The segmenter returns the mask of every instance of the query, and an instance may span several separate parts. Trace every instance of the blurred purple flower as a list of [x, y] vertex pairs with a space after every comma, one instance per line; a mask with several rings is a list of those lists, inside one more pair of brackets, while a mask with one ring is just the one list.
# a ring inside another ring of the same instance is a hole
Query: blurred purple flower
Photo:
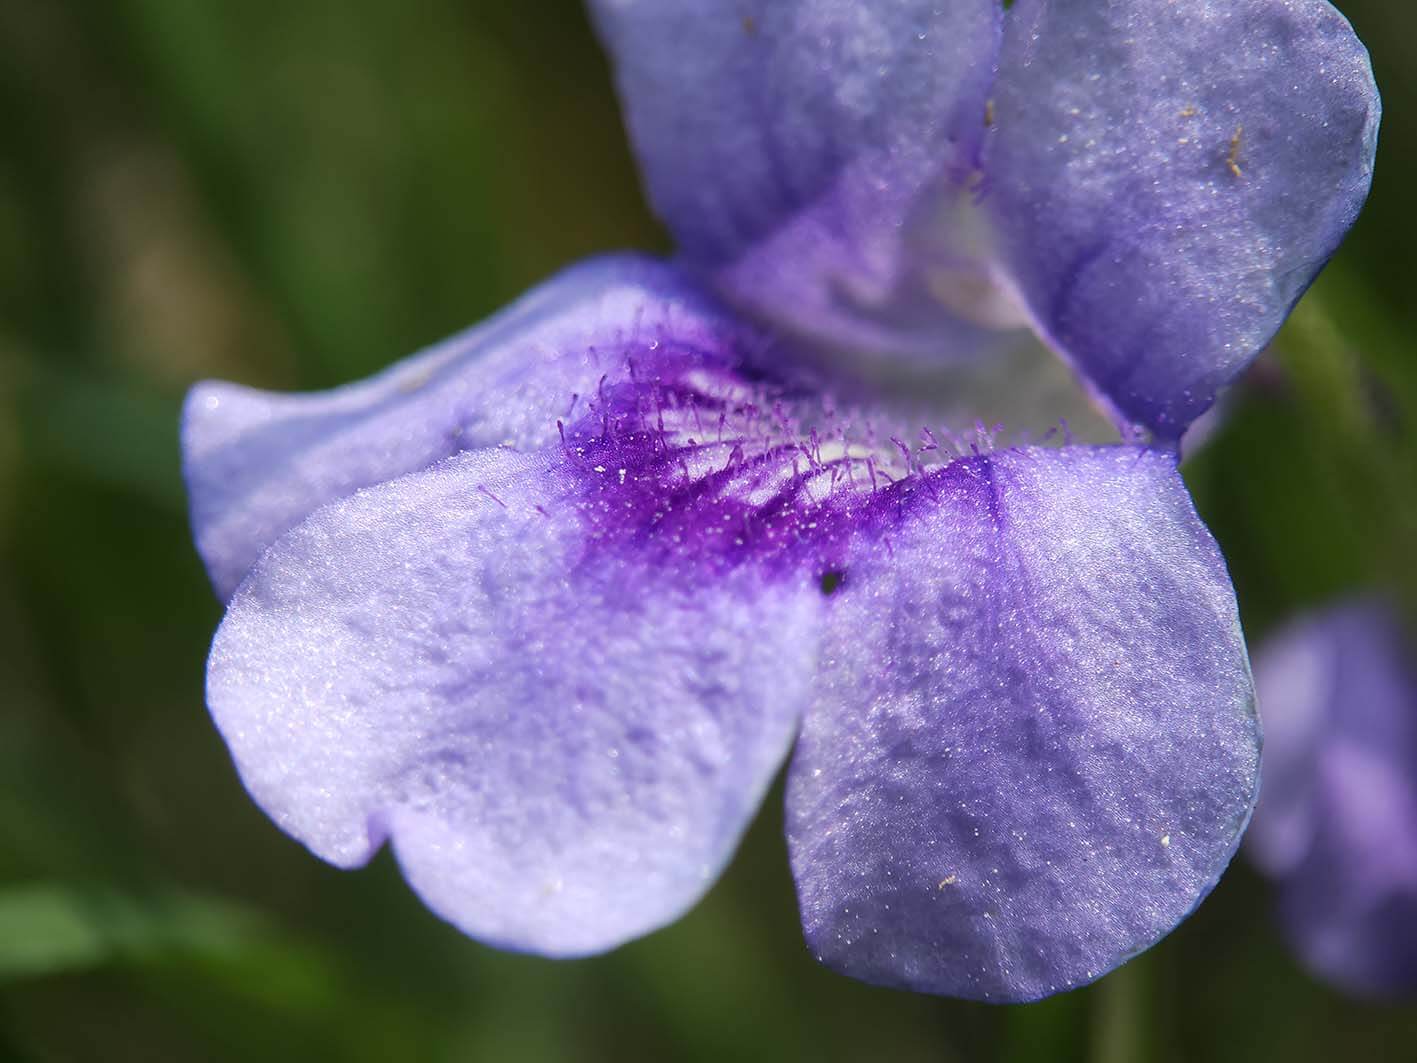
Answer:
[[[1366, 187], [1377, 104], [1361, 46], [1325, 3], [1252, 2], [1236, 20], [1204, 3], [1074, 5], [918, 4], [738, 4], [724, 17], [680, 1], [597, 3], [655, 200], [682, 242], [677, 265], [622, 255], [570, 269], [487, 323], [360, 383], [319, 395], [279, 396], [208, 382], [189, 395], [182, 436], [195, 539], [227, 611], [209, 661], [208, 702], [252, 797], [289, 833], [332, 864], [360, 866], [387, 840], [420, 897], [468, 934], [501, 947], [566, 957], [605, 950], [677, 918], [712, 885], [788, 752], [787, 835], [806, 937], [819, 960], [867, 981], [984, 1000], [1028, 1000], [1090, 981], [1164, 935], [1206, 895], [1232, 855], [1254, 799], [1259, 751], [1250, 677], [1228, 575], [1177, 474], [1172, 452], [1132, 445], [993, 448], [816, 377], [798, 358], [805, 333], [849, 348], [902, 336], [943, 347], [982, 335], [942, 312], [938, 296], [983, 318], [1046, 304], [1052, 316], [1028, 310], [1098, 392], [1163, 434], [1179, 432], [1320, 266]], [[1238, 109], [1251, 130], [1249, 170], [1147, 131], [1163, 110], [1204, 133]], [[1306, 86], [1302, 98], [1268, 84], [1279, 63]], [[1188, 12], [1184, 46], [1165, 37]]]
[[1266, 733], [1263, 767], [1266, 785], [1246, 844], [1250, 857], [1278, 883], [1282, 929], [1305, 965], [1318, 976], [1353, 994], [1388, 995], [1417, 991], [1417, 660], [1396, 616], [1385, 605], [1363, 599], [1302, 618], [1267, 642], [1256, 657], [1256, 678]]

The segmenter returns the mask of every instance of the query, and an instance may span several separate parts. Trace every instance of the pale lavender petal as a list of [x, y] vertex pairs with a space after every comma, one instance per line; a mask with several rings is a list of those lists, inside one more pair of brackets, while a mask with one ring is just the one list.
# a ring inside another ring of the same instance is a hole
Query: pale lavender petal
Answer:
[[1227, 569], [1167, 455], [1128, 447], [1004, 451], [956, 462], [915, 493], [913, 503], [852, 544], [827, 623], [821, 670], [788, 781], [788, 837], [809, 947], [823, 962], [854, 977], [891, 986], [991, 1001], [1030, 1000], [1093, 980], [1166, 934], [1208, 893], [1232, 856], [1256, 794], [1259, 738], [1246, 655]]
[[669, 266], [650, 259], [620, 256], [595, 260], [565, 271], [487, 322], [409, 358], [370, 379], [317, 394], [276, 394], [221, 382], [199, 383], [187, 397], [182, 430], [183, 459], [195, 539], [219, 598], [227, 599], [266, 546], [322, 505], [365, 487], [425, 468], [459, 451], [497, 445], [527, 451], [556, 440], [556, 420], [576, 415], [607, 370], [618, 368], [625, 347], [664, 334], [717, 351], [758, 342], [746, 327], [727, 320]]
[[1375, 600], [1345, 604], [1297, 622], [1266, 643], [1256, 658], [1256, 680], [1266, 731], [1264, 758], [1265, 787], [1247, 843], [1248, 854], [1278, 882], [1282, 926], [1298, 954], [1315, 974], [1352, 993], [1386, 995], [1417, 991], [1417, 667], [1396, 615]]
[[322, 508], [267, 551], [234, 597], [212, 650], [208, 704], [253, 797], [281, 827], [326, 860], [346, 868], [364, 863], [387, 837], [414, 888], [434, 910], [472, 936], [498, 946], [566, 957], [605, 950], [675, 919], [705, 891], [725, 864], [791, 742], [816, 652], [815, 632], [823, 598], [814, 586], [749, 567], [726, 567], [709, 580], [699, 568], [634, 546], [634, 521], [619, 512], [637, 496], [616, 469], [595, 473], [566, 454], [469, 453]]
[[993, 219], [1003, 265], [1041, 330], [1090, 380], [1122, 416], [1174, 439], [1211, 403], [1216, 393], [1266, 344], [1352, 224], [1370, 185], [1380, 106], [1366, 51], [1341, 15], [1324, 0], [1018, 0], [1008, 14], [994, 102], [995, 130], [985, 149], [985, 207]]
[[870, 4], [849, 0], [748, 0], [728, 5], [683, 0], [592, 0], [591, 8], [615, 64], [620, 95], [652, 203], [675, 237], [684, 259], [737, 305], [788, 329], [840, 346], [907, 348], [941, 353], [975, 351], [985, 336], [941, 307], [918, 270], [919, 244], [934, 239], [951, 201], [974, 169], [999, 40], [1000, 8], [995, 0], [912, 1]]

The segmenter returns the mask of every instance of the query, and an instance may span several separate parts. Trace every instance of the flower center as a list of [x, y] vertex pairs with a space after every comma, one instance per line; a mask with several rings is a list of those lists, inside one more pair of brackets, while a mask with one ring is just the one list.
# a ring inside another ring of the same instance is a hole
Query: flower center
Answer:
[[727, 360], [698, 351], [650, 343], [626, 355], [621, 371], [606, 376], [572, 422], [559, 422], [564, 459], [578, 483], [578, 500], [591, 543], [602, 547], [632, 544], [637, 555], [660, 563], [684, 561], [717, 565], [757, 562], [793, 570], [807, 564], [820, 573], [833, 572], [849, 537], [892, 523], [885, 516], [937, 491], [937, 479], [951, 467], [993, 445], [983, 428], [968, 441], [923, 428], [910, 433], [776, 383], [757, 378]]
[[927, 289], [943, 306], [962, 319], [983, 328], [1000, 329], [1031, 328], [1032, 320], [1014, 286], [1000, 270], [993, 252], [994, 239], [989, 221], [979, 206], [981, 191], [978, 177], [963, 187], [940, 211], [930, 232], [922, 269]]

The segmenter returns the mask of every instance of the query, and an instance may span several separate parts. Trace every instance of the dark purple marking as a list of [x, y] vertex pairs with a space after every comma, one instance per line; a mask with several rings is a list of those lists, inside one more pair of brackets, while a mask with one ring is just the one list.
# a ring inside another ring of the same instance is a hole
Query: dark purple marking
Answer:
[[[574, 496], [586, 528], [588, 564], [603, 550], [697, 578], [744, 564], [760, 565], [766, 576], [811, 576], [830, 594], [842, 581], [848, 544], [859, 536], [884, 537], [921, 500], [936, 506], [946, 490], [977, 491], [979, 482], [988, 483], [988, 433], [966, 458], [946, 455], [928, 428], [920, 434], [930, 442], [915, 453], [896, 435], [883, 433], [879, 442], [870, 420], [859, 418], [854, 430], [818, 402], [807, 405], [787, 389], [744, 374], [728, 363], [703, 359], [702, 353], [662, 344], [625, 353], [621, 366], [602, 377], [595, 396], [574, 423], [558, 423], [562, 449], [579, 485]], [[703, 413], [716, 414], [716, 430], [703, 440]]]

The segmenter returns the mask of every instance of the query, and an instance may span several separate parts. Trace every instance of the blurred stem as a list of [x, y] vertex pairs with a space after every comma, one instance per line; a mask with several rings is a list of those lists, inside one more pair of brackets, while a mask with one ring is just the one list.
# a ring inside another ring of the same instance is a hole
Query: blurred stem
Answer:
[[1087, 1004], [1097, 990], [1078, 990], [1033, 1003], [1010, 1007], [1006, 1010], [1001, 1057], [1002, 1063], [1036, 1063], [1042, 1059], [1052, 1063], [1067, 1063], [1073, 1059], [1081, 1063], [1086, 1059]]
[[1385, 423], [1365, 376], [1363, 362], [1331, 314], [1320, 292], [1312, 292], [1301, 301], [1276, 343], [1275, 351], [1286, 369], [1307, 422], [1321, 435], [1328, 474], [1343, 500], [1352, 524], [1374, 544], [1374, 571], [1393, 586], [1410, 619], [1417, 620], [1417, 574], [1407, 560], [1412, 543], [1417, 541], [1417, 485], [1406, 448], [1413, 425], [1402, 423], [1405, 410], [1389, 411], [1400, 423]]
[[1360, 360], [1347, 344], [1318, 294], [1312, 292], [1299, 303], [1286, 326], [1278, 350], [1305, 404], [1314, 412], [1322, 415], [1331, 432], [1343, 443], [1350, 446], [1366, 444], [1372, 434], [1371, 416], [1364, 393]]
[[1149, 958], [1142, 956], [1129, 962], [1107, 976], [1099, 983], [1093, 997], [1094, 1009], [1090, 1063], [1143, 1063], [1156, 1059], [1152, 1010], [1152, 973]]

